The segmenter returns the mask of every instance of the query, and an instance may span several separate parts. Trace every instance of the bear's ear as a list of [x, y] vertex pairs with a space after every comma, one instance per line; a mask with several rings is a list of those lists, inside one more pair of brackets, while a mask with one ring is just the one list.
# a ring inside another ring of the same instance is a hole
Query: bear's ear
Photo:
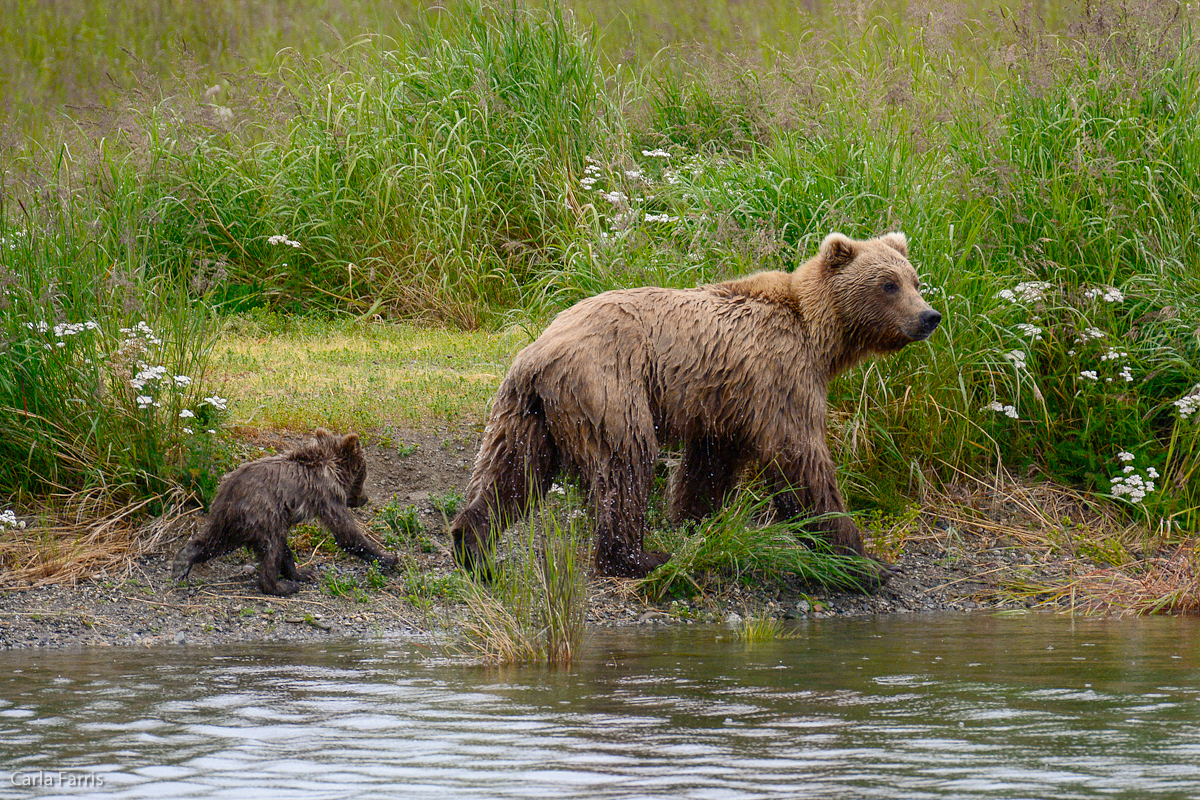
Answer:
[[819, 252], [823, 262], [830, 270], [837, 269], [851, 262], [856, 254], [856, 247], [854, 241], [842, 234], [835, 232], [828, 235], [823, 241]]
[[341, 448], [342, 452], [348, 454], [353, 452], [359, 446], [359, 435], [352, 433], [344, 436], [341, 443]]
[[328, 430], [322, 427], [319, 427], [315, 430], [314, 435], [316, 439], [323, 439], [331, 437], [332, 435]]
[[902, 232], [892, 232], [881, 237], [880, 241], [896, 250], [907, 259], [908, 257], [908, 245], [906, 235]]

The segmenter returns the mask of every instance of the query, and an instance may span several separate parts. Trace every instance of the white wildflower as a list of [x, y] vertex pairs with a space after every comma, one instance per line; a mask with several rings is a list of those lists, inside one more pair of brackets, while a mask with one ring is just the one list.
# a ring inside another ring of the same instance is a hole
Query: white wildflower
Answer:
[[548, 493], [563, 496], [565, 496], [566, 492], [564, 487], [560, 484], [554, 482], [548, 491]]
[[1014, 350], [1004, 354], [1004, 357], [1012, 363], [1015, 369], [1019, 370], [1027, 368], [1027, 352], [1020, 350]]
[[1098, 381], [1098, 375], [1097, 371], [1093, 370], [1084, 370], [1080, 372], [1080, 377], [1083, 378], [1094, 381]]
[[192, 435], [194, 432], [192, 428], [188, 427], [183, 427], [182, 430], [183, 433], [188, 435]]
[[1019, 418], [1018, 412], [1013, 405], [1007, 405], [1000, 403], [997, 399], [985, 406], [983, 410], [988, 410], [1003, 413], [1014, 420]]
[[580, 180], [580, 184], [583, 188], [588, 189], [592, 189], [598, 180], [594, 177], [590, 176], [586, 176]]
[[670, 158], [670, 153], [665, 150], [660, 148], [657, 148], [653, 150], [642, 150], [641, 152], [643, 157], [654, 158]]
[[1015, 303], [1023, 303], [1032, 302], [1042, 299], [1047, 290], [1051, 288], [1052, 284], [1042, 281], [1021, 282], [1011, 290], [1006, 289], [998, 293], [996, 297]]
[[626, 197], [622, 192], [613, 190], [615, 191], [601, 194], [602, 198], [615, 205], [620, 203], [626, 199]]
[[204, 398], [202, 402], [207, 403], [219, 410], [226, 410], [228, 400], [219, 396], [214, 395], [209, 397]]
[[44, 321], [39, 321], [37, 322], [29, 322], [25, 323], [27, 328], [31, 329], [43, 334], [49, 331], [49, 325]]
[[680, 218], [664, 213], [660, 214], [648, 214], [643, 218], [647, 222], [665, 222], [669, 223], [673, 222], [677, 222]]
[[189, 376], [183, 375], [175, 375], [174, 380], [176, 386], [183, 388], [191, 385], [193, 379]]
[[54, 326], [53, 333], [57, 338], [63, 338], [76, 335], [87, 330], [95, 330], [99, 326], [94, 322], [89, 321], [84, 323], [60, 323]]
[[1089, 327], [1082, 332], [1075, 340], [1082, 343], [1091, 340], [1104, 338], [1106, 334], [1101, 330], [1093, 327]]
[[1015, 326], [1021, 334], [1030, 338], [1035, 341], [1039, 341], [1043, 339], [1042, 335], [1043, 329], [1035, 325], [1024, 323], [1019, 323]]
[[26, 523], [22, 520], [18, 520], [14, 512], [9, 508], [0, 513], [0, 529], [7, 527], [12, 527], [22, 529], [26, 528]]
[[643, 174], [641, 170], [625, 170], [625, 177], [632, 181], [636, 181], [641, 179]]
[[1200, 384], [1198, 384], [1192, 389], [1190, 394], [1172, 403], [1177, 407], [1181, 419], [1186, 419], [1200, 408]]
[[289, 239], [286, 235], [274, 235], [267, 238], [270, 245], [281, 245], [290, 246], [294, 248], [300, 248], [301, 244], [297, 241]]
[[167, 373], [166, 367], [160, 365], [152, 367], [148, 367], [143, 365], [143, 367], [130, 381], [130, 386], [137, 390], [141, 390], [147, 384], [160, 379], [164, 377]]
[[1128, 356], [1128, 351], [1121, 351], [1115, 348], [1109, 348], [1107, 352], [1101, 355], [1101, 361], [1114, 361]]
[[1124, 379], [1125, 382], [1133, 382], [1134, 378], [1133, 379], [1132, 368], [1128, 366], [1123, 366], [1120, 372], [1120, 376]]
[[153, 397], [148, 395], [137, 395], [136, 400], [139, 409], [147, 409], [153, 406], [158, 405], [155, 402]]
[[[1155, 491], [1155, 484], [1152, 480], [1148, 481], [1144, 479], [1142, 475], [1135, 472], [1131, 473], [1132, 467], [1125, 467], [1125, 475], [1112, 477], [1110, 492], [1114, 498], [1123, 498], [1135, 504], [1141, 503], [1149, 493]], [[1158, 476], [1155, 471], [1154, 477]]]
[[126, 335], [129, 340], [137, 339], [144, 335], [149, 344], [154, 345], [160, 345], [163, 341], [156, 336], [152, 328], [144, 321], [139, 321], [136, 325], [131, 328], [120, 328], [119, 332]]
[[1085, 290], [1084, 295], [1085, 299], [1092, 299], [1101, 298], [1108, 303], [1116, 303], [1123, 302], [1124, 296], [1120, 290], [1114, 287], [1108, 286], [1103, 287], [1093, 287]]
[[179, 418], [183, 419], [196, 417], [194, 413], [188, 409], [182, 409], [179, 414]]
[[1135, 454], [1127, 451], [1122, 451], [1117, 454], [1118, 459], [1124, 462], [1129, 462], [1135, 460]]

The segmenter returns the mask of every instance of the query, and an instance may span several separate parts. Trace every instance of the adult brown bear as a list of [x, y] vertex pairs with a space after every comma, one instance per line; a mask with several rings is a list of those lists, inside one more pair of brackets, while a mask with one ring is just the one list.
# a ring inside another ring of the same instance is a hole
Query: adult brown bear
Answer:
[[[826, 437], [829, 381], [868, 355], [889, 353], [931, 336], [942, 318], [920, 295], [918, 274], [907, 258], [907, 239], [901, 232], [859, 242], [834, 232], [825, 239], [816, 256], [791, 273], [766, 271], [733, 281], [686, 290], [649, 287], [606, 292], [583, 301], [558, 315], [542, 335], [518, 354], [497, 392], [468, 488], [466, 505], [451, 524], [456, 561], [468, 570], [485, 572], [495, 536], [546, 491], [560, 472], [576, 474], [587, 491], [597, 534], [594, 564], [597, 574], [639, 577], [665, 562], [670, 555], [643, 550], [645, 519], [655, 460], [661, 445], [681, 443], [684, 453], [671, 487], [670, 508], [674, 521], [704, 517], [727, 500], [745, 466], [759, 463], [783, 517], [822, 517], [812, 526], [840, 552], [865, 554], [858, 529], [846, 515]], [[876, 586], [891, 574], [882, 563], [862, 582]]]

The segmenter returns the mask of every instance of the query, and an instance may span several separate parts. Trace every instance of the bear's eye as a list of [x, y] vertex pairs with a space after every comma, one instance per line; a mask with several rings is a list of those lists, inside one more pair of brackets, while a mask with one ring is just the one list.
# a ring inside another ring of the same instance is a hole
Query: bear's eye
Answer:
[[893, 294], [897, 292], [899, 288], [897, 284], [891, 281], [884, 283], [883, 287], [883, 291], [888, 294]]

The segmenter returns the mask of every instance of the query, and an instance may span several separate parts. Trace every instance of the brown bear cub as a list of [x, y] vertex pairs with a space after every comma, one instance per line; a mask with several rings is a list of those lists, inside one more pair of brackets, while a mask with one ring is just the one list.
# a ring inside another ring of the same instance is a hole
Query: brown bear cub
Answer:
[[211, 507], [206, 527], [189, 540], [174, 559], [173, 580], [186, 578], [193, 565], [210, 560], [243, 545], [249, 547], [259, 559], [259, 587], [264, 594], [286, 596], [298, 591], [297, 581], [313, 580], [313, 571], [297, 568], [286, 538], [291, 526], [316, 518], [327, 527], [343, 550], [364, 560], [376, 562], [388, 569], [398, 563], [363, 535], [348, 509], [365, 505], [369, 501], [363, 490], [367, 463], [358, 435], [340, 436], [318, 428], [313, 439], [288, 452], [245, 463], [224, 478]]
[[[792, 272], [762, 272], [732, 281], [685, 290], [648, 287], [604, 292], [561, 312], [537, 340], [518, 353], [497, 392], [467, 491], [467, 502], [450, 526], [457, 563], [485, 575], [496, 535], [546, 492], [556, 475], [566, 472], [581, 479], [598, 534], [593, 566], [600, 575], [642, 577], [666, 561], [670, 555], [643, 550], [647, 506], [659, 447], [681, 444], [682, 460], [671, 482], [670, 510], [673, 521], [702, 518], [729, 499], [744, 468], [757, 463], [773, 494], [776, 511], [785, 518], [818, 518], [811, 526], [841, 553], [865, 554], [859, 531], [846, 515], [826, 437], [828, 386], [833, 378], [869, 355], [890, 353], [931, 336], [942, 318], [921, 296], [918, 274], [908, 259], [907, 238], [899, 232], [860, 242], [836, 233], [826, 237], [815, 257]], [[878, 587], [892, 572], [880, 562], [860, 578], [863, 586]]]

